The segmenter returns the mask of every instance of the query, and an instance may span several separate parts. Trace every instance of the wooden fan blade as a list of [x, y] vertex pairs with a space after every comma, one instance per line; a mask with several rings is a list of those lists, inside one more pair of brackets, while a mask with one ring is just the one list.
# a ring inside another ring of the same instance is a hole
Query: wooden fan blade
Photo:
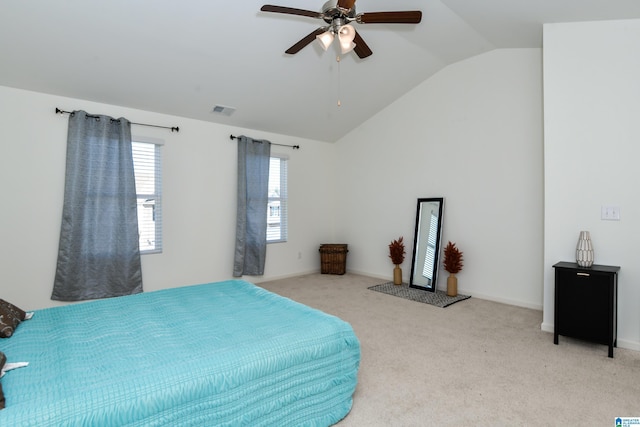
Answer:
[[271, 5], [263, 5], [260, 10], [266, 12], [270, 12], [288, 14], [303, 16], [322, 19], [323, 15], [321, 13], [312, 11], [294, 8], [286, 7]]
[[372, 52], [368, 45], [367, 45], [357, 31], [356, 30], [355, 36], [353, 41], [355, 44], [354, 52], [358, 55], [359, 58], [365, 58], [373, 54], [372, 53]]
[[355, 5], [356, 0], [338, 0], [337, 5], [340, 8], [344, 9], [351, 10]]
[[414, 24], [421, 23], [422, 11], [396, 11], [394, 12], [374, 12], [358, 14], [356, 18], [357, 22], [362, 24], [377, 23], [391, 23]]
[[294, 54], [298, 52], [309, 44], [315, 40], [316, 36], [325, 32], [327, 29], [322, 27], [315, 30], [309, 34], [285, 51], [285, 53], [290, 54]]

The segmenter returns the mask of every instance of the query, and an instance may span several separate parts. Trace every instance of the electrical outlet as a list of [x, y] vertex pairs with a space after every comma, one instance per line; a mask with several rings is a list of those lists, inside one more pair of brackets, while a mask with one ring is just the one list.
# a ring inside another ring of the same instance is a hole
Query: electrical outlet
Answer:
[[605, 205], [601, 206], [601, 219], [604, 220], [610, 220], [619, 221], [620, 219], [620, 208], [617, 206], [608, 206], [610, 205], [604, 206]]

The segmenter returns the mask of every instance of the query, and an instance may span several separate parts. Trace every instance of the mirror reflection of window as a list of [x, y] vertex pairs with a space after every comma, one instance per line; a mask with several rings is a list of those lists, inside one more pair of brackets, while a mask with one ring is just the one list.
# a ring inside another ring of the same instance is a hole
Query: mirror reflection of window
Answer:
[[433, 279], [433, 270], [435, 258], [435, 251], [437, 231], [437, 213], [432, 211], [431, 214], [429, 231], [427, 241], [427, 247], [423, 269], [422, 273], [424, 277], [430, 281]]

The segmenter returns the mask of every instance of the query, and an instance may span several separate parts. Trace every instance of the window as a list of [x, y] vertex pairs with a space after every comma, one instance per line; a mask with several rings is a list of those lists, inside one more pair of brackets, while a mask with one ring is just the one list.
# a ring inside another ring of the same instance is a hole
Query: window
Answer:
[[137, 206], [139, 237], [140, 253], [162, 253], [162, 203], [161, 180], [161, 144], [155, 143], [135, 141], [132, 146], [137, 196]]
[[287, 242], [287, 199], [287, 160], [286, 156], [278, 155], [272, 155], [270, 159], [268, 195], [267, 226], [267, 243], [283, 242]]

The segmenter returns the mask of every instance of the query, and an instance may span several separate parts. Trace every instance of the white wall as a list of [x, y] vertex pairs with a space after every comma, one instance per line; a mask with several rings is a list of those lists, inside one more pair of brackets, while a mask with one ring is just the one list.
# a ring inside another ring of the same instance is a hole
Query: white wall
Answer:
[[[553, 330], [554, 284], [552, 265], [559, 261], [574, 261], [579, 230], [589, 230], [593, 239], [596, 264], [620, 265], [618, 308], [618, 346], [640, 350], [640, 264], [637, 260], [638, 248], [637, 239], [640, 234], [640, 200], [638, 196], [640, 145], [640, 54], [640, 20], [544, 25], [545, 190], [545, 249], [544, 270], [545, 288], [543, 329]], [[621, 208], [621, 221], [601, 221], [601, 205], [613, 205]]]
[[318, 248], [321, 243], [332, 240], [332, 224], [327, 219], [326, 202], [331, 203], [335, 190], [332, 176], [326, 173], [327, 165], [332, 164], [336, 147], [332, 144], [228, 127], [200, 121], [8, 88], [0, 87], [0, 183], [2, 206], [0, 211], [0, 297], [29, 310], [60, 304], [50, 300], [55, 270], [64, 188], [67, 117], [54, 114], [56, 107], [66, 110], [83, 109], [91, 113], [127, 117], [130, 121], [181, 127], [178, 134], [168, 130], [137, 126], [132, 127], [133, 134], [163, 139], [164, 249], [162, 254], [142, 255], [144, 290], [151, 290], [227, 279], [231, 278], [235, 234], [237, 145], [229, 139], [230, 133], [268, 139], [275, 143], [301, 145], [301, 150], [273, 146], [273, 151], [289, 154], [289, 169], [289, 243], [269, 244], [264, 277], [246, 277], [253, 282], [317, 271], [320, 267]]
[[[337, 194], [336, 239], [349, 244], [348, 269], [391, 279], [393, 266], [388, 256], [388, 243], [397, 237], [404, 236], [408, 254], [402, 267], [405, 281], [409, 280], [417, 197], [444, 197], [443, 243], [453, 240], [464, 254], [464, 268], [458, 275], [460, 293], [541, 309], [543, 301], [543, 170], [541, 49], [506, 49], [489, 52], [447, 67], [339, 141], [335, 173], [343, 190]], [[438, 279], [439, 288], [445, 287], [447, 273], [442, 269]]]
[[[180, 133], [145, 127], [134, 128], [134, 134], [164, 139], [165, 247], [163, 254], [142, 256], [145, 290], [227, 279], [231, 277], [235, 213], [235, 177], [236, 145], [228, 139], [230, 133], [266, 138], [278, 143], [302, 145], [299, 151], [276, 147], [290, 156], [290, 242], [268, 246], [266, 276], [247, 279], [258, 281], [318, 271], [320, 242], [349, 243], [347, 270], [391, 280], [393, 266], [388, 257], [388, 243], [402, 234], [408, 251], [403, 267], [405, 281], [409, 276], [417, 197], [445, 197], [443, 241], [454, 240], [465, 254], [465, 267], [459, 275], [459, 292], [544, 310], [543, 329], [553, 330], [553, 262], [572, 259], [579, 230], [591, 230], [598, 264], [621, 265], [618, 345], [640, 349], [640, 279], [640, 268], [632, 259], [640, 224], [635, 185], [640, 179], [634, 160], [639, 157], [640, 111], [640, 59], [635, 53], [640, 40], [639, 21], [547, 25], [545, 29], [544, 76], [545, 143], [542, 136], [542, 51], [537, 49], [497, 50], [448, 66], [335, 144], [263, 133], [126, 108], [0, 87], [0, 186], [2, 197], [0, 218], [0, 297], [29, 309], [58, 305], [49, 299], [55, 267], [62, 204], [67, 120], [54, 114], [55, 107], [126, 117], [133, 121], [181, 127]], [[620, 205], [623, 220], [617, 222], [600, 221], [601, 204]], [[443, 289], [446, 276], [443, 272], [437, 284]]]

